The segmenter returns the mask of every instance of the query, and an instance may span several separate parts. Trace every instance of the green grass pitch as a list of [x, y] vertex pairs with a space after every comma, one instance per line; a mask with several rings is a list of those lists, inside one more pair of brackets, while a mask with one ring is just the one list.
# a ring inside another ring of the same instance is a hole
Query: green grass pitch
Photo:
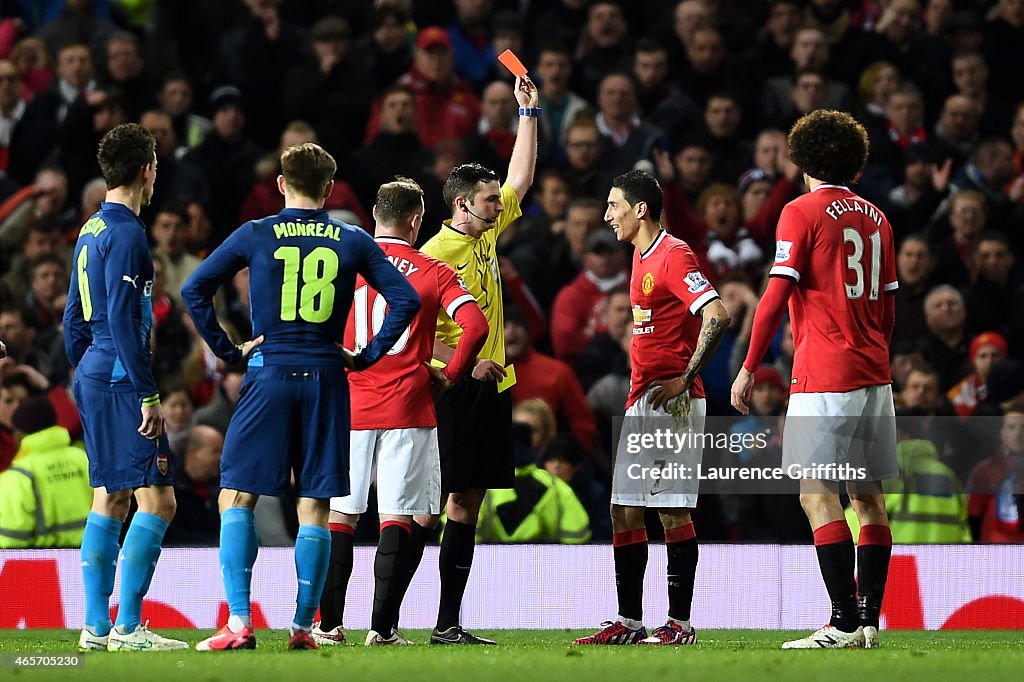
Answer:
[[[696, 647], [570, 647], [569, 642], [583, 631], [548, 630], [544, 631], [480, 631], [481, 635], [496, 639], [500, 646], [466, 648], [426, 646], [373, 649], [354, 645], [299, 652], [286, 651], [287, 634], [281, 631], [257, 631], [259, 646], [256, 651], [213, 653], [183, 652], [86, 654], [83, 668], [58, 670], [0, 669], [0, 680], [83, 680], [163, 682], [167, 680], [251, 682], [257, 680], [320, 682], [428, 680], [434, 682], [450, 680], [524, 682], [588, 682], [592, 680], [753, 680], [757, 679], [874, 682], [957, 679], [975, 681], [1019, 680], [1024, 669], [1024, 633], [1008, 631], [882, 631], [883, 647], [877, 650], [781, 651], [780, 642], [805, 633], [741, 630], [702, 630]], [[5, 631], [0, 631], [0, 654], [53, 654], [74, 652], [78, 632], [65, 631]], [[209, 632], [179, 630], [160, 633], [194, 643]], [[409, 631], [405, 635], [419, 644], [427, 641], [427, 631]], [[350, 641], [361, 643], [366, 631], [350, 631]]]

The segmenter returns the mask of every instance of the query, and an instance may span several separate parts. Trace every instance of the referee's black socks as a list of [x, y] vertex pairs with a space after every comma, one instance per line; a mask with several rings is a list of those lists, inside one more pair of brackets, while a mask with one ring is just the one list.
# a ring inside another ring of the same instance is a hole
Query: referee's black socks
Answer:
[[645, 527], [626, 531], [614, 532], [613, 537], [613, 548], [618, 609], [618, 616], [638, 622], [642, 621], [642, 612], [643, 583], [648, 557], [648, 540]]
[[437, 631], [443, 631], [459, 624], [461, 606], [467, 584], [475, 549], [475, 525], [465, 524], [449, 519], [445, 526], [439, 553], [440, 599], [437, 623]]
[[410, 543], [411, 529], [409, 524], [398, 520], [390, 520], [381, 523], [379, 540], [374, 565], [375, 586], [371, 619], [371, 628], [383, 637], [390, 637], [392, 628], [398, 619], [398, 612], [402, 595], [401, 582], [405, 574], [406, 557]]
[[353, 546], [354, 528], [346, 524], [338, 523], [329, 523], [332, 543], [328, 571], [320, 603], [320, 630], [327, 631], [343, 625], [343, 616], [347, 589], [353, 566]]
[[854, 577], [855, 555], [851, 532], [845, 518], [825, 524], [814, 530], [814, 541], [820, 569], [828, 593], [832, 603], [831, 625], [843, 632], [854, 632], [859, 624], [856, 599], [857, 587]]

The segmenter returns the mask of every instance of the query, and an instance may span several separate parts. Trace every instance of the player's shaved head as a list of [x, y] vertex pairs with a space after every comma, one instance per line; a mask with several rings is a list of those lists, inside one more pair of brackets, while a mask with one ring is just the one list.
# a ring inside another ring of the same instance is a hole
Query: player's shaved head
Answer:
[[373, 211], [375, 218], [379, 224], [392, 227], [400, 225], [414, 215], [422, 214], [424, 207], [423, 199], [424, 193], [421, 187], [412, 179], [397, 176], [394, 181], [381, 185], [377, 193], [376, 201]]
[[281, 157], [281, 166], [286, 185], [293, 191], [303, 196], [315, 199], [324, 197], [327, 186], [333, 179], [338, 166], [333, 157], [319, 145], [309, 142], [286, 149]]
[[835, 110], [820, 109], [807, 114], [800, 118], [789, 133], [788, 140], [791, 159], [809, 176], [825, 183], [845, 185], [853, 182], [866, 164], [868, 153], [868, 137], [865, 128], [848, 113]]

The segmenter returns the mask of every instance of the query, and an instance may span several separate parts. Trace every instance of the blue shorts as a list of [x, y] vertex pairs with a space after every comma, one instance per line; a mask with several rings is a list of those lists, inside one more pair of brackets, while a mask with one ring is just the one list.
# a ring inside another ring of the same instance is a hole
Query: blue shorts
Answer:
[[166, 434], [155, 440], [146, 439], [137, 432], [141, 422], [140, 401], [131, 385], [119, 390], [105, 383], [76, 374], [73, 385], [74, 395], [81, 418], [89, 464], [90, 485], [94, 488], [104, 487], [108, 493], [126, 489], [173, 484], [173, 456]]
[[250, 366], [226, 435], [221, 460], [220, 488], [281, 497], [289, 492], [293, 470], [297, 496], [316, 499], [325, 499], [349, 495], [349, 433], [350, 415], [348, 382], [343, 368], [322, 368], [302, 369], [291, 366]]

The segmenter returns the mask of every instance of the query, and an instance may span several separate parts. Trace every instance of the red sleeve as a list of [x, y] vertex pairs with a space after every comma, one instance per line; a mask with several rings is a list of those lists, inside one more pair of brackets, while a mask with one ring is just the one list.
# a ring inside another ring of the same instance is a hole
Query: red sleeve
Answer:
[[529, 326], [531, 341], [535, 342], [544, 337], [546, 330], [546, 320], [543, 310], [521, 277], [503, 279], [507, 293], [518, 309], [526, 316]]
[[786, 204], [798, 195], [799, 190], [797, 184], [785, 178], [781, 178], [773, 187], [758, 213], [754, 217], [746, 226], [752, 237], [759, 246], [764, 246], [770, 243], [774, 235], [777, 223]]
[[897, 290], [899, 286], [898, 281], [894, 237], [892, 229], [887, 220], [884, 224], [883, 238], [884, 240], [884, 261], [882, 266], [883, 284], [883, 290], [886, 292], [893, 292]]
[[476, 302], [454, 270], [443, 264], [439, 264], [437, 270], [441, 305], [445, 311], [462, 329], [462, 333], [456, 346], [454, 355], [444, 370], [445, 376], [452, 381], [459, 379], [472, 364], [486, 341], [489, 328], [486, 318]]
[[565, 375], [560, 383], [561, 391], [561, 407], [572, 432], [584, 451], [589, 452], [593, 450], [597, 429], [597, 424], [589, 404], [577, 378], [568, 365], [562, 363], [563, 370]]
[[456, 346], [454, 355], [445, 368], [444, 375], [451, 381], [456, 381], [473, 365], [477, 355], [483, 347], [489, 332], [489, 326], [485, 317], [475, 300], [460, 305], [455, 309], [453, 319], [462, 328], [462, 333]]
[[684, 241], [694, 250], [698, 252], [705, 252], [705, 239], [708, 227], [698, 214], [694, 212], [686, 196], [683, 188], [677, 180], [663, 185], [664, 202], [663, 211], [663, 222], [668, 233], [675, 237]]
[[892, 294], [884, 296], [884, 301], [883, 326], [882, 328], [887, 342], [891, 342], [895, 325], [895, 295]]
[[788, 276], [774, 276], [769, 278], [769, 282], [763, 295], [756, 307], [747, 354], [743, 364], [744, 369], [750, 372], [756, 371], [782, 319], [788, 300], [795, 285], [794, 281]]
[[34, 184], [30, 184], [14, 193], [3, 202], [0, 206], [0, 221], [5, 220], [21, 206], [25, 202], [34, 198], [37, 192], [37, 188]]
[[693, 251], [685, 246], [675, 246], [664, 262], [665, 281], [670, 291], [687, 305], [691, 314], [697, 315], [707, 303], [720, 296], [703, 273]]
[[550, 338], [555, 355], [558, 359], [567, 361], [580, 353], [587, 346], [588, 340], [582, 327], [581, 320], [575, 313], [580, 309], [574, 295], [575, 291], [571, 283], [562, 288], [556, 297], [551, 312], [551, 321]]
[[786, 205], [781, 214], [776, 232], [776, 250], [774, 262], [768, 274], [785, 276], [798, 283], [809, 266], [811, 247], [811, 232], [808, 228], [810, 223], [803, 214], [794, 204], [790, 203]]
[[16, 23], [14, 18], [6, 18], [0, 22], [0, 55], [4, 59], [9, 59], [10, 53], [19, 36], [20, 31], [18, 23]]
[[373, 100], [373, 102], [364, 137], [363, 144], [365, 146], [371, 143], [376, 136], [379, 130], [380, 108], [381, 104], [379, 98]]
[[972, 518], [983, 518], [989, 505], [993, 501], [995, 496], [990, 494], [971, 493], [968, 498], [968, 516]]

